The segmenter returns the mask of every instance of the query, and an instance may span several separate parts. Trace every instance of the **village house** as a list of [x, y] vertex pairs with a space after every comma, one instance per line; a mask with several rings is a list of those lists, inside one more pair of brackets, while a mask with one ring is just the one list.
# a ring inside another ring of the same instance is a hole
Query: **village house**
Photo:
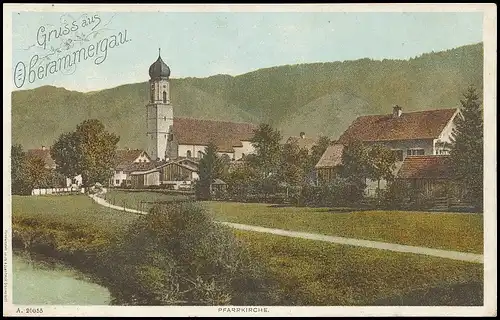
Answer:
[[198, 180], [198, 162], [196, 159], [188, 158], [178, 158], [178, 159], [166, 161], [159, 164], [152, 168], [143, 170], [138, 170], [131, 172], [131, 188], [142, 188], [150, 186], [165, 186], [165, 188], [177, 190], [178, 189], [191, 189], [193, 182]]
[[116, 150], [115, 163], [113, 170], [113, 175], [109, 182], [109, 185], [114, 187], [125, 186], [131, 186], [131, 178], [130, 173], [135, 171], [142, 170], [148, 170], [153, 168], [157, 165], [152, 161], [148, 154], [143, 150], [135, 149], [131, 149], [120, 149]]
[[[392, 114], [360, 116], [354, 121], [340, 137], [337, 142], [329, 147], [316, 166], [318, 176], [323, 183], [327, 182], [335, 177], [336, 168], [341, 164], [342, 147], [354, 141], [362, 142], [369, 146], [380, 144], [394, 151], [397, 160], [395, 174], [399, 171], [406, 157], [411, 156], [417, 156], [447, 155], [450, 151], [446, 143], [451, 142], [451, 136], [454, 125], [454, 120], [459, 111], [455, 108], [402, 113], [402, 107], [395, 105]], [[367, 180], [368, 186], [366, 191], [367, 195], [374, 195], [378, 185], [376, 181]], [[382, 181], [380, 187], [385, 188], [386, 182]]]

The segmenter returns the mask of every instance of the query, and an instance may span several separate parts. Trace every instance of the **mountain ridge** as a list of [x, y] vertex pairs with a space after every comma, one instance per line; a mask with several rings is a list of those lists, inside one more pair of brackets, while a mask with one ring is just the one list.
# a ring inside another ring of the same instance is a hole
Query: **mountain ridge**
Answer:
[[[236, 76], [220, 74], [202, 78], [192, 77], [171, 79], [171, 97], [175, 116], [225, 121], [248, 122], [252, 123], [267, 122], [279, 128], [285, 136], [305, 131], [309, 135], [326, 135], [337, 138], [357, 116], [362, 115], [391, 113], [392, 105], [399, 104], [404, 108], [402, 112], [457, 107], [464, 91], [471, 84], [482, 90], [483, 44], [479, 43], [438, 52], [425, 53], [417, 57], [406, 60], [389, 59], [375, 60], [367, 58], [343, 61], [285, 65], [260, 69]], [[121, 136], [119, 147], [145, 148], [145, 122], [144, 117], [148, 94], [148, 83], [144, 82], [132, 83], [90, 92], [80, 92], [50, 85], [12, 92], [12, 133], [13, 143], [21, 143], [26, 149], [51, 144], [60, 134], [74, 129], [79, 122], [91, 117], [101, 119], [108, 129]]]

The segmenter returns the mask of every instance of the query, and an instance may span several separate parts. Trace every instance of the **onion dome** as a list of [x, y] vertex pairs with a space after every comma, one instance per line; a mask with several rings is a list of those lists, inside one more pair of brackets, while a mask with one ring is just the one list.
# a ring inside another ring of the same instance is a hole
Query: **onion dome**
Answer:
[[150, 66], [149, 70], [149, 74], [151, 79], [164, 78], [168, 79], [170, 75], [170, 69], [168, 66], [162, 59], [159, 51], [159, 55], [157, 60]]

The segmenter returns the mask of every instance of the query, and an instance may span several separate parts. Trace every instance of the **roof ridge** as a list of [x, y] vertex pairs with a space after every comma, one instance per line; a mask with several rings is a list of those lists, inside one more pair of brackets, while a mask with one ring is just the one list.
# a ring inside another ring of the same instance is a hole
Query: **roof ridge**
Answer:
[[[451, 111], [451, 110], [455, 111], [460, 108], [458, 107], [454, 108], [444, 108], [440, 109], [422, 110], [406, 112], [403, 112], [402, 115], [414, 114], [423, 113], [427, 113], [439, 111]], [[357, 118], [368, 117], [377, 117], [388, 116], [392, 116], [392, 113], [385, 113], [387, 114], [382, 114], [366, 115], [362, 115], [357, 117]]]
[[176, 119], [185, 119], [201, 121], [214, 122], [225, 123], [244, 124], [255, 126], [257, 126], [256, 124], [248, 122], [244, 122], [230, 121], [223, 120], [205, 119], [201, 119], [189, 117], [174, 117], [174, 121]]

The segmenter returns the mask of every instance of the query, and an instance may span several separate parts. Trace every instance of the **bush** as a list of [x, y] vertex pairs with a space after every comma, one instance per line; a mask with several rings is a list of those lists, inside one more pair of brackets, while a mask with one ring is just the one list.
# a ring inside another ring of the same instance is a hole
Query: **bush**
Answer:
[[[192, 203], [171, 203], [167, 206], [157, 205], [151, 209], [150, 214], [140, 217], [108, 252], [104, 253], [101, 273], [111, 281], [110, 290], [114, 298], [114, 303], [136, 305], [253, 305], [272, 303], [269, 296], [271, 282], [264, 277], [245, 249], [236, 239], [231, 231], [224, 226], [213, 222], [206, 211]], [[117, 260], [120, 264], [117, 268]]]

